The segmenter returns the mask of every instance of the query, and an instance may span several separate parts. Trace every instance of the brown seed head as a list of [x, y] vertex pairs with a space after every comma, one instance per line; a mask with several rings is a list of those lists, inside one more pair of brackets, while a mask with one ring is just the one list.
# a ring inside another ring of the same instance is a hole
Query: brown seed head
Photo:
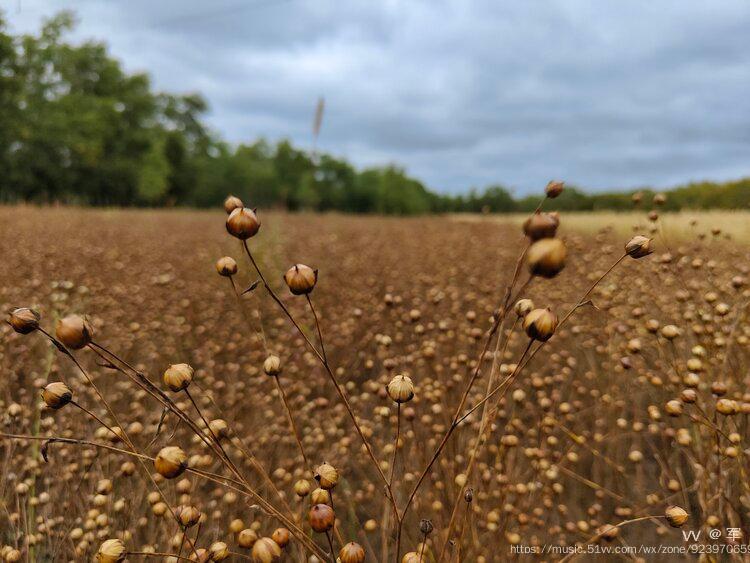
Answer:
[[229, 234], [241, 240], [246, 240], [256, 235], [260, 228], [261, 224], [260, 220], [256, 214], [255, 210], [242, 207], [237, 207], [229, 215], [226, 221], [226, 228]]
[[557, 216], [551, 214], [540, 212], [535, 212], [523, 223], [523, 230], [525, 234], [530, 240], [535, 241], [544, 238], [553, 238], [557, 231], [559, 224], [559, 220]]
[[9, 313], [8, 322], [13, 329], [18, 333], [23, 334], [27, 334], [39, 328], [40, 314], [34, 310], [29, 308], [16, 308]]
[[252, 548], [258, 540], [257, 534], [253, 529], [248, 528], [240, 531], [237, 536], [237, 542], [240, 547], [248, 549]]
[[387, 384], [387, 393], [392, 400], [397, 403], [405, 403], [410, 401], [414, 396], [414, 386], [411, 378], [405, 375], [397, 375]]
[[652, 239], [640, 235], [636, 235], [625, 244], [625, 252], [634, 259], [642, 258], [652, 253], [653, 254]]
[[73, 350], [77, 350], [83, 348], [91, 342], [93, 335], [93, 330], [89, 323], [83, 318], [77, 315], [70, 315], [56, 321], [56, 337], [65, 347]]
[[341, 563], [363, 563], [365, 560], [365, 551], [358, 543], [350, 542], [343, 546], [339, 553], [339, 559]]
[[191, 383], [194, 375], [194, 371], [192, 367], [185, 363], [183, 363], [170, 365], [164, 373], [163, 380], [166, 386], [173, 392], [178, 392], [187, 389]]
[[228, 195], [224, 202], [224, 208], [227, 214], [229, 214], [235, 209], [244, 207], [243, 202], [237, 197], [233, 195]]
[[517, 301], [514, 307], [514, 311], [518, 317], [524, 317], [530, 312], [534, 309], [534, 302], [530, 299], [521, 299]]
[[214, 562], [221, 561], [228, 559], [230, 555], [229, 549], [226, 543], [219, 541], [215, 542], [209, 547], [208, 552], [210, 557], [210, 561]]
[[252, 548], [252, 558], [255, 563], [271, 563], [277, 560], [281, 557], [281, 549], [277, 543], [268, 537], [262, 537], [255, 542]]
[[183, 527], [188, 528], [195, 526], [200, 521], [201, 513], [195, 506], [180, 506], [175, 511], [177, 517]]
[[333, 489], [337, 485], [339, 478], [339, 472], [330, 464], [326, 462], [317, 467], [314, 476], [315, 480], [319, 483], [320, 488], [327, 490]]
[[47, 407], [57, 410], [68, 404], [72, 399], [72, 392], [66, 384], [61, 382], [52, 382], [45, 386], [42, 392], [42, 397]]
[[125, 560], [126, 556], [126, 549], [122, 540], [116, 539], [108, 539], [101, 544], [96, 555], [96, 560], [100, 563], [119, 563]]
[[564, 186], [564, 182], [560, 181], [555, 181], [553, 180], [548, 183], [545, 189], [545, 193], [548, 198], [553, 199], [559, 196], [563, 192]]
[[688, 518], [688, 513], [682, 508], [678, 506], [669, 506], [665, 512], [665, 516], [667, 520], [672, 527], [681, 527], [687, 522]]
[[265, 360], [263, 366], [264, 371], [266, 375], [273, 376], [278, 376], [281, 372], [281, 363], [280, 359], [277, 355], [271, 354]]
[[233, 258], [228, 256], [224, 256], [217, 260], [216, 265], [216, 269], [219, 275], [226, 277], [230, 277], [236, 274], [238, 270], [238, 267], [236, 262]]
[[318, 271], [311, 268], [303, 264], [296, 264], [289, 269], [284, 275], [284, 280], [292, 294], [299, 295], [309, 294], [314, 288], [317, 282], [318, 276]]
[[161, 449], [158, 453], [154, 461], [154, 465], [157, 472], [164, 477], [168, 479], [172, 479], [177, 477], [182, 474], [187, 467], [187, 454], [181, 448], [174, 446], [168, 446]]
[[558, 320], [557, 315], [548, 308], [544, 309], [535, 309], [525, 316], [523, 324], [524, 330], [531, 339], [538, 340], [543, 342], [549, 340], [554, 334], [558, 324]]
[[304, 479], [300, 479], [295, 483], [294, 488], [295, 494], [301, 498], [306, 496], [310, 493], [311, 489], [311, 485], [309, 481]]
[[332, 528], [334, 524], [335, 517], [333, 509], [326, 504], [317, 504], [310, 509], [309, 518], [311, 527], [315, 532], [320, 533], [326, 532]]
[[527, 252], [527, 263], [531, 274], [537, 276], [548, 278], [554, 277], [565, 268], [566, 250], [565, 244], [561, 239], [555, 238], [544, 238], [533, 243], [529, 248]]
[[279, 547], [283, 548], [289, 543], [290, 539], [290, 533], [288, 529], [283, 527], [275, 529], [271, 537], [279, 546]]

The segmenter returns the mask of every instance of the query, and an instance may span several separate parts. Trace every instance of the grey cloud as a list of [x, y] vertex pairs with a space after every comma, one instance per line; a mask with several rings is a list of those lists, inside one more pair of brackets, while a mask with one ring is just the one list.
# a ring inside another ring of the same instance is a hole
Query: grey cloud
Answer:
[[32, 30], [42, 17], [64, 7], [76, 9], [82, 22], [75, 37], [105, 39], [130, 70], [149, 70], [158, 88], [205, 93], [211, 105], [210, 123], [232, 141], [287, 137], [309, 147], [311, 118], [317, 96], [324, 95], [327, 106], [320, 147], [362, 165], [396, 162], [435, 189], [454, 192], [499, 181], [525, 194], [558, 177], [591, 189], [648, 185], [665, 186], [694, 179], [727, 179], [750, 174], [750, 56], [746, 30], [750, 28], [750, 5], [744, 0], [631, 1], [551, 0], [547, 2], [497, 2], [493, 0], [382, 0], [234, 0], [96, 1], [22, 0], [21, 9], [7, 8], [12, 26]]

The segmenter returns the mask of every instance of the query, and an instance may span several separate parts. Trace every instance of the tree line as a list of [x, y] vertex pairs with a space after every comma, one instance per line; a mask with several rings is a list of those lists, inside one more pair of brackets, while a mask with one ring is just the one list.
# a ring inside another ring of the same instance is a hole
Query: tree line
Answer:
[[[539, 201], [537, 197], [514, 198], [509, 190], [498, 184], [461, 195], [439, 195], [395, 165], [357, 169], [345, 160], [326, 154], [314, 155], [284, 140], [274, 143], [261, 139], [251, 144], [230, 145], [209, 129], [203, 119], [208, 106], [200, 94], [180, 95], [153, 91], [148, 75], [127, 73], [102, 43], [93, 41], [73, 45], [65, 36], [74, 26], [74, 17], [66, 11], [47, 21], [36, 34], [12, 34], [0, 12], [0, 202], [59, 202], [90, 205], [187, 206], [205, 207], [218, 205], [229, 192], [257, 206], [361, 213], [410, 214], [453, 212], [508, 212], [533, 210]], [[670, 190], [666, 208], [750, 208], [750, 178], [728, 183], [696, 183]], [[555, 203], [559, 210], [626, 209], [632, 207], [632, 191], [590, 194], [569, 187]], [[654, 191], [644, 190], [644, 198], [649, 198]]]

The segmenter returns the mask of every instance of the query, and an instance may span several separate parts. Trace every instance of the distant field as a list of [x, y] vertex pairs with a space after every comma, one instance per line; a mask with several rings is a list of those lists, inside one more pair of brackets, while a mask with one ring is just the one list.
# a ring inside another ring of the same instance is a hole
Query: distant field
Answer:
[[[578, 547], [582, 558], [552, 552], [544, 561], [612, 561], [585, 551], [621, 545], [688, 547], [682, 533], [724, 529], [750, 530], [750, 337], [747, 247], [709, 234], [714, 225], [748, 242], [747, 213], [667, 215], [654, 254], [636, 259], [623, 254], [632, 223], [648, 231], [647, 218], [633, 214], [561, 214], [563, 241], [538, 240], [530, 248], [519, 226], [522, 217], [461, 216], [388, 217], [258, 211], [262, 226], [246, 247], [227, 233], [225, 211], [0, 207], [0, 308], [14, 324], [0, 323], [0, 561], [92, 561], [100, 561], [182, 561], [327, 562], [358, 563], [529, 563], [540, 558], [519, 548]], [[224, 255], [237, 261], [233, 278], [219, 276], [215, 262]], [[292, 293], [284, 273], [297, 285], [306, 284], [310, 299]], [[709, 232], [704, 243], [676, 235]]]
[[[662, 229], [668, 240], [685, 240], [704, 235], [711, 239], [713, 229], [720, 229], [719, 236], [726, 235], [740, 242], [750, 243], [750, 211], [736, 211], [719, 210], [670, 213], [664, 213], [655, 225]], [[627, 212], [623, 213], [605, 211], [601, 212], [584, 212], [564, 213], [561, 225], [561, 230], [572, 230], [585, 233], [595, 233], [608, 228], [618, 235], [625, 235], [635, 232], [645, 232], [655, 224], [648, 220], [646, 212]], [[459, 221], [492, 221], [521, 225], [526, 219], [528, 214], [488, 215], [455, 214], [451, 217]]]

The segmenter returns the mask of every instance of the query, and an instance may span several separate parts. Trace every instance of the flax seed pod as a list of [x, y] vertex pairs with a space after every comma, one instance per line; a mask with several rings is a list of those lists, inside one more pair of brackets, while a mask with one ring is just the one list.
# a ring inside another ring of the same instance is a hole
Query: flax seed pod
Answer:
[[39, 328], [40, 314], [34, 310], [29, 308], [16, 308], [9, 313], [8, 324], [12, 327], [14, 331], [20, 334], [27, 334]]
[[290, 539], [290, 531], [286, 528], [281, 527], [274, 530], [271, 537], [279, 546], [279, 547], [283, 548], [289, 543]]
[[266, 375], [271, 376], [278, 376], [281, 372], [281, 360], [277, 355], [271, 354], [265, 360], [263, 366], [264, 371]]
[[517, 301], [514, 307], [514, 311], [519, 318], [523, 318], [530, 312], [534, 309], [534, 302], [530, 299], [521, 299]]
[[173, 479], [182, 474], [187, 467], [187, 454], [181, 448], [174, 446], [168, 446], [161, 449], [158, 453], [154, 461], [154, 465], [157, 472], [162, 476], [168, 479]]
[[210, 557], [210, 560], [216, 562], [225, 560], [229, 558], [230, 554], [227, 544], [223, 542], [219, 541], [213, 543], [209, 548], [208, 552]]
[[365, 551], [358, 543], [350, 542], [343, 546], [339, 552], [339, 558], [342, 563], [363, 563], [365, 560]]
[[224, 202], [224, 208], [227, 214], [230, 214], [234, 209], [243, 207], [243, 202], [237, 197], [233, 195], [228, 195]]
[[687, 522], [688, 518], [688, 513], [682, 508], [678, 506], [669, 506], [665, 512], [665, 516], [669, 524], [673, 527], [681, 527]]
[[564, 186], [564, 182], [560, 181], [555, 181], [553, 180], [548, 183], [545, 189], [545, 193], [548, 198], [553, 199], [559, 196], [563, 192]]
[[326, 532], [332, 528], [334, 524], [335, 518], [333, 509], [329, 506], [325, 504], [316, 504], [310, 510], [309, 515], [309, 519], [311, 527], [315, 532], [320, 533]]
[[262, 537], [255, 542], [252, 548], [252, 558], [255, 563], [272, 563], [281, 557], [281, 549], [277, 543], [270, 538], [266, 537]]
[[127, 554], [125, 544], [119, 539], [108, 539], [101, 544], [96, 554], [96, 558], [99, 563], [119, 563], [125, 560]]
[[524, 222], [523, 227], [524, 234], [532, 241], [536, 241], [545, 238], [553, 238], [556, 234], [559, 224], [559, 220], [556, 216], [538, 211], [533, 214]]
[[90, 343], [93, 336], [93, 330], [88, 322], [83, 318], [77, 315], [70, 315], [56, 321], [56, 338], [67, 348], [74, 350], [81, 349]]
[[295, 493], [298, 497], [302, 498], [310, 494], [311, 488], [310, 482], [306, 480], [302, 479], [295, 482], [294, 489]]
[[325, 490], [331, 490], [337, 485], [339, 478], [339, 472], [330, 464], [325, 462], [316, 468], [314, 476], [320, 487]]
[[303, 264], [297, 264], [288, 269], [284, 276], [284, 279], [291, 293], [295, 295], [302, 295], [311, 293], [317, 283], [318, 275], [318, 271], [311, 268]]
[[529, 338], [543, 342], [549, 340], [554, 334], [557, 328], [558, 320], [557, 315], [548, 308], [544, 309], [535, 309], [526, 315], [523, 323], [523, 327]]
[[643, 258], [653, 253], [652, 243], [652, 239], [639, 235], [637, 235], [628, 241], [625, 246], [625, 251], [627, 255], [635, 259]]
[[532, 275], [548, 278], [553, 278], [564, 269], [567, 251], [564, 243], [561, 239], [555, 238], [543, 238], [535, 242], [529, 247], [526, 257], [529, 270]]
[[257, 534], [253, 529], [248, 528], [240, 531], [237, 536], [237, 543], [240, 547], [248, 549], [252, 548], [258, 540]]
[[194, 371], [192, 367], [185, 363], [183, 363], [170, 365], [164, 373], [163, 380], [166, 386], [173, 392], [178, 392], [187, 389], [192, 381], [194, 375]]
[[239, 207], [232, 210], [226, 221], [226, 228], [229, 234], [241, 240], [246, 240], [256, 235], [260, 229], [261, 223], [254, 209]]
[[414, 396], [414, 386], [412, 381], [407, 375], [397, 375], [387, 384], [387, 392], [392, 401], [399, 403], [405, 403], [410, 401]]
[[219, 275], [225, 277], [230, 277], [236, 274], [238, 270], [238, 266], [236, 261], [232, 257], [224, 256], [217, 260], [215, 267]]
[[46, 385], [42, 392], [42, 398], [47, 407], [56, 410], [61, 408], [68, 404], [72, 399], [72, 392], [67, 385], [61, 382], [53, 382]]

